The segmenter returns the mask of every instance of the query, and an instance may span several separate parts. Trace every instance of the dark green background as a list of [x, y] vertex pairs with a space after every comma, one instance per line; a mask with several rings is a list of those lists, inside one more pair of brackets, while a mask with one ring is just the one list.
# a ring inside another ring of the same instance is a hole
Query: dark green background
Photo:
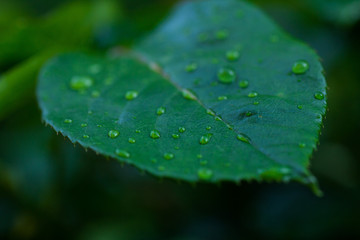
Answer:
[[[240, 186], [233, 184], [223, 184], [219, 186], [208, 184], [192, 185], [154, 178], [139, 172], [135, 169], [85, 151], [79, 146], [75, 146], [41, 123], [40, 115], [34, 95], [27, 101], [0, 122], [0, 239], [187, 239], [252, 239], [257, 238], [280, 239], [335, 239], [347, 237], [360, 237], [360, 145], [359, 141], [360, 125], [360, 23], [355, 17], [350, 21], [337, 16], [343, 5], [335, 5], [336, 1], [256, 0], [256, 4], [261, 8], [289, 33], [313, 47], [322, 58], [328, 82], [329, 110], [325, 121], [319, 147], [312, 159], [312, 170], [317, 177], [325, 194], [324, 198], [317, 198], [305, 187], [298, 184], [272, 184], [244, 183]], [[166, 15], [176, 1], [164, 0], [119, 0], [123, 14], [115, 21], [93, 32], [92, 44], [78, 47], [102, 53], [117, 45], [129, 46], [132, 42], [153, 29]], [[0, 39], [5, 38], [10, 28], [19, 21], [31, 21], [42, 18], [67, 1], [23, 0], [1, 0], [0, 5]], [[0, 76], [29, 57], [20, 53], [18, 58], [0, 66]], [[338, 1], [345, 5], [355, 1]], [[341, 14], [350, 14], [343, 10]]]

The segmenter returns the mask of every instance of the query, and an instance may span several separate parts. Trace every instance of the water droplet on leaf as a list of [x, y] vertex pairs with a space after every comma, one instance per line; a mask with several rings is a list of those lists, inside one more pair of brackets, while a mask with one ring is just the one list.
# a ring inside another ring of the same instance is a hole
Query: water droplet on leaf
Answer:
[[130, 158], [130, 153], [127, 152], [127, 151], [119, 149], [116, 149], [115, 153], [120, 157], [125, 158]]
[[162, 115], [166, 112], [166, 108], [165, 107], [161, 107], [157, 109], [156, 114], [160, 116], [161, 115]]
[[324, 98], [324, 94], [320, 92], [316, 92], [314, 95], [314, 97], [318, 100], [323, 100]]
[[241, 54], [237, 51], [228, 51], [226, 54], [226, 58], [230, 61], [235, 61], [239, 59], [240, 55]]
[[185, 127], [179, 127], [178, 131], [181, 133], [184, 133], [186, 131]]
[[160, 132], [156, 130], [152, 130], [150, 133], [150, 137], [154, 139], [157, 139], [161, 137], [160, 134]]
[[298, 74], [303, 74], [307, 72], [309, 68], [309, 66], [308, 62], [303, 60], [300, 60], [295, 62], [292, 68], [293, 73]]
[[170, 153], [166, 153], [163, 155], [164, 159], [169, 160], [173, 159], [174, 158], [174, 154]]
[[200, 180], [209, 180], [211, 179], [213, 175], [213, 171], [207, 168], [202, 168], [198, 170], [198, 176]]
[[125, 95], [125, 98], [128, 100], [132, 100], [138, 97], [138, 92], [136, 91], [127, 91]]
[[111, 130], [108, 132], [108, 136], [113, 139], [119, 136], [120, 132], [116, 130]]
[[245, 80], [243, 80], [239, 82], [239, 87], [243, 88], [247, 88], [249, 86], [249, 82]]
[[236, 77], [236, 74], [234, 70], [227, 68], [221, 68], [218, 72], [217, 77], [218, 75], [218, 80], [222, 83], [226, 84], [230, 84], [235, 81]]
[[247, 138], [247, 136], [243, 134], [239, 134], [238, 136], [237, 134], [237, 139], [241, 141], [246, 143], [250, 143], [250, 140], [248, 136]]

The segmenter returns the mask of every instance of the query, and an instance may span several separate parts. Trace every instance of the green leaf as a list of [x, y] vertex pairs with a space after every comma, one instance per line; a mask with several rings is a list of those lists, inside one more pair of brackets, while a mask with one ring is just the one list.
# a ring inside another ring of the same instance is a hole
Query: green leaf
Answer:
[[72, 141], [103, 154], [134, 165], [155, 175], [190, 181], [202, 180], [211, 182], [252, 180], [281, 181], [295, 180], [309, 185], [320, 195], [315, 179], [308, 170], [310, 156], [316, 145], [325, 108], [325, 80], [322, 74], [322, 68], [315, 53], [305, 45], [294, 40], [284, 33], [261, 12], [248, 3], [232, 0], [225, 1], [208, 0], [183, 3], [172, 14], [153, 34], [138, 44], [133, 52], [123, 53], [113, 59], [77, 54], [62, 55], [49, 62], [42, 71], [38, 88], [38, 97], [45, 121]]

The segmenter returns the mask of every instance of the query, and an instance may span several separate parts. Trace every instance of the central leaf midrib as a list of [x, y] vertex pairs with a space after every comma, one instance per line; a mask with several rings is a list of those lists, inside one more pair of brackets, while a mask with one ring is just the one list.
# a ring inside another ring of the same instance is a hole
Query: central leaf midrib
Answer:
[[[149, 61], [145, 56], [140, 53], [142, 52], [134, 51], [129, 54], [136, 60], [140, 63], [144, 64], [149, 67], [150, 70], [154, 72], [159, 74], [163, 79], [167, 81], [172, 85], [181, 93], [186, 89], [178, 85], [178, 84], [171, 80], [170, 75], [166, 74], [162, 67], [157, 63], [153, 61]], [[304, 175], [308, 176], [308, 174], [302, 170], [302, 169], [297, 166], [287, 162], [285, 163], [282, 162], [271, 157], [257, 146], [253, 144], [250, 144], [254, 149], [264, 156], [277, 164], [284, 165], [286, 165], [290, 167], [297, 172]], [[237, 132], [234, 128], [230, 130], [227, 126], [231, 125], [222, 118], [220, 118], [221, 120], [225, 125], [226, 129], [232, 131], [236, 134], [240, 135], [242, 134], [241, 132]], [[194, 96], [197, 103], [205, 109], [203, 110], [207, 110], [210, 108], [207, 108], [205, 104], [200, 101], [197, 96]]]

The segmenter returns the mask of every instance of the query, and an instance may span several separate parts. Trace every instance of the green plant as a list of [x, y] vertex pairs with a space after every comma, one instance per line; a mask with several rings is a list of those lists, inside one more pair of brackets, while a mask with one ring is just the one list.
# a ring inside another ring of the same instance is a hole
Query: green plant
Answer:
[[292, 39], [277, 27], [256, 8], [245, 2], [232, 0], [223, 1], [208, 0], [181, 4], [155, 32], [138, 43], [130, 50], [115, 51], [111, 57], [94, 57], [82, 54], [67, 54], [52, 59], [42, 70], [38, 87], [38, 97], [44, 120], [56, 130], [71, 140], [104, 155], [132, 164], [155, 175], [190, 181], [201, 180], [215, 182], [227, 180], [237, 182], [245, 180], [287, 181], [294, 180], [309, 185], [317, 194], [321, 194], [314, 178], [309, 171], [309, 158], [318, 141], [318, 135], [326, 105], [325, 96], [325, 83], [321, 66], [315, 53], [305, 45]]

